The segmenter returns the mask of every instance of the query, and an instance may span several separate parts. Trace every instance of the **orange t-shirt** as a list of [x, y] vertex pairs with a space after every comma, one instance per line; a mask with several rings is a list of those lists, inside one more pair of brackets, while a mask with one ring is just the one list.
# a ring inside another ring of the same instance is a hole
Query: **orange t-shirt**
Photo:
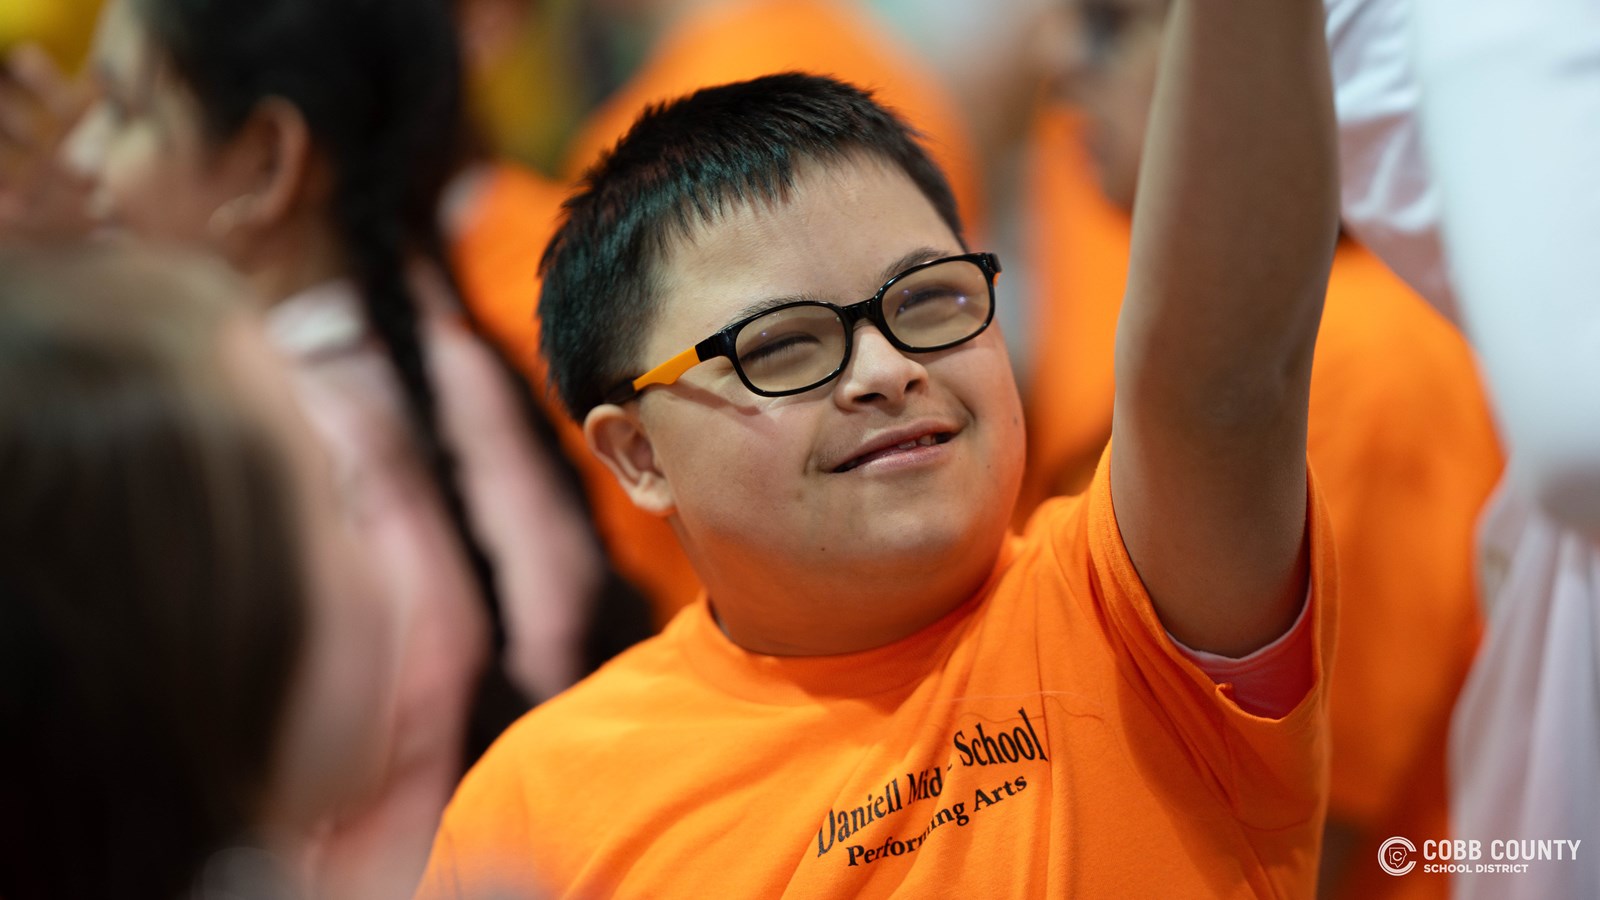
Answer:
[[[1498, 477], [1502, 458], [1472, 354], [1461, 336], [1369, 253], [1353, 244], [1342, 244], [1335, 258], [1313, 368], [1307, 453], [1328, 501], [1346, 607], [1330, 688], [1333, 753], [1329, 816], [1366, 831], [1351, 855], [1354, 878], [1340, 893], [1350, 897], [1445, 897], [1448, 876], [1389, 877], [1376, 866], [1377, 845], [1393, 834], [1448, 834], [1444, 765], [1448, 716], [1482, 630], [1472, 575], [1473, 530], [1477, 515]], [[1100, 455], [1111, 425], [1114, 335], [1128, 264], [1129, 218], [1102, 198], [1069, 116], [1055, 112], [1040, 125], [1032, 166], [1040, 341], [1029, 406], [1030, 453], [1020, 517], [1049, 495], [1081, 488], [1084, 468]]]
[[1334, 600], [1328, 527], [1314, 491], [1310, 509], [1312, 690], [1281, 720], [1245, 713], [1169, 640], [1127, 555], [1111, 507], [1109, 476], [1101, 472], [1087, 497], [1052, 502], [1003, 549], [992, 577], [974, 599], [916, 635], [877, 650], [835, 657], [785, 658], [749, 654], [723, 637], [704, 602], [683, 611], [665, 631], [515, 724], [468, 775], [446, 813], [419, 896], [432, 900], [542, 890], [552, 897], [1183, 897], [1308, 896], [1313, 888], [1325, 800], [1327, 745], [1322, 670], [1332, 646]]
[[537, 385], [545, 385], [545, 368], [538, 346], [539, 331], [536, 311], [540, 288], [539, 265], [545, 248], [558, 223], [566, 188], [534, 171], [507, 161], [484, 166], [470, 208], [466, 211], [452, 243], [452, 259], [469, 307], [491, 338], [528, 374], [537, 376]]
[[984, 211], [976, 150], [957, 104], [939, 84], [937, 76], [859, 10], [833, 0], [750, 0], [717, 4], [683, 18], [659, 42], [636, 74], [591, 115], [567, 151], [564, 172], [574, 180], [622, 137], [648, 105], [682, 96], [701, 88], [792, 70], [832, 76], [875, 92], [877, 101], [900, 114], [926, 137], [924, 145], [949, 180], [969, 231], [980, 228]]
[[547, 387], [546, 363], [539, 351], [539, 330], [536, 312], [540, 288], [539, 264], [546, 245], [557, 224], [566, 189], [520, 166], [504, 163], [491, 167], [453, 247], [453, 256], [468, 306], [493, 340], [518, 364], [543, 402], [565, 452], [580, 471], [599, 532], [617, 571], [649, 596], [662, 624], [701, 591], [698, 579], [666, 521], [638, 510], [602, 463], [588, 449], [580, 427], [572, 421]]
[[1484, 627], [1477, 599], [1473, 550], [1477, 519], [1503, 468], [1502, 455], [1472, 354], [1459, 333], [1367, 251], [1351, 244], [1337, 253], [1313, 365], [1308, 438], [1309, 455], [1329, 502], [1343, 596], [1358, 598], [1344, 618], [1329, 692], [1333, 745], [1330, 816], [1364, 830], [1338, 896], [1350, 898], [1443, 898], [1449, 895], [1449, 876], [1415, 872], [1403, 878], [1390, 877], [1375, 864], [1380, 844], [1392, 835], [1449, 835], [1446, 751], [1451, 713]]

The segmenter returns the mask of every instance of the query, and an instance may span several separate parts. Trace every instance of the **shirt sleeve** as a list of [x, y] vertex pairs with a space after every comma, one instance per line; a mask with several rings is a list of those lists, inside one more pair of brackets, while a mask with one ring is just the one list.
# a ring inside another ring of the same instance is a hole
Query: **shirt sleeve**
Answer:
[[1136, 691], [1157, 711], [1193, 763], [1202, 768], [1243, 825], [1263, 832], [1301, 827], [1323, 815], [1327, 794], [1329, 738], [1326, 674], [1333, 647], [1336, 581], [1327, 513], [1313, 482], [1308, 480], [1309, 587], [1305, 610], [1310, 639], [1308, 685], [1280, 716], [1261, 715], [1245, 707], [1231, 682], [1218, 683], [1169, 637], [1123, 543], [1112, 503], [1108, 460], [1104, 460], [1086, 497], [1086, 534], [1095, 603], [1114, 651]]
[[1217, 684], [1231, 684], [1235, 701], [1246, 712], [1266, 718], [1281, 718], [1289, 714], [1314, 686], [1315, 670], [1314, 665], [1315, 651], [1313, 617], [1309, 615], [1309, 595], [1292, 626], [1282, 635], [1267, 645], [1242, 657], [1234, 658], [1191, 648], [1167, 633], [1179, 651]]
[[1592, 535], [1600, 533], [1600, 255], [1595, 250], [1600, 238], [1600, 5], [1590, 0], [1536, 0], [1510, 4], [1495, 0], [1416, 0], [1415, 38], [1423, 146], [1442, 194], [1443, 232], [1466, 330], [1480, 354], [1509, 448], [1511, 480], [1555, 519]]
[[433, 842], [428, 864], [412, 900], [482, 900], [506, 898], [529, 900], [548, 896], [533, 859], [535, 853], [525, 804], [524, 785], [518, 777], [518, 767], [497, 744], [465, 777], [447, 809]]
[[1446, 317], [1459, 322], [1457, 304], [1446, 268], [1439, 230], [1441, 195], [1425, 157], [1418, 111], [1420, 101], [1411, 36], [1413, 11], [1410, 0], [1326, 0], [1326, 22], [1338, 120], [1342, 223]]

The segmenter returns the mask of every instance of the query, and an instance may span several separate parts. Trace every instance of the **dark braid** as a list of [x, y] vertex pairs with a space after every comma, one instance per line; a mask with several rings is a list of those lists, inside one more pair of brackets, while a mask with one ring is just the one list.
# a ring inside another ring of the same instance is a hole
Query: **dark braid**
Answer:
[[474, 723], [480, 733], [506, 724], [528, 705], [504, 676], [505, 627], [494, 565], [475, 532], [457, 475], [454, 453], [442, 432], [423, 329], [424, 313], [407, 275], [407, 261], [422, 256], [453, 282], [437, 225], [438, 196], [460, 156], [461, 80], [457, 41], [448, 3], [443, 0], [137, 0], [145, 24], [161, 50], [199, 100], [209, 133], [219, 141], [234, 134], [261, 100], [280, 96], [301, 111], [318, 145], [329, 153], [335, 178], [332, 214], [369, 322], [386, 351], [405, 396], [415, 444], [427, 466], [472, 569], [490, 624], [495, 659], [479, 695], [492, 695], [496, 724]]
[[[466, 552], [489, 616], [495, 656], [499, 659], [507, 643], [493, 566], [472, 526], [456, 472], [454, 454], [442, 434], [421, 326], [423, 315], [404, 271], [407, 258], [419, 252], [430, 256], [434, 265], [448, 272], [448, 261], [438, 252], [437, 199], [457, 153], [448, 136], [460, 134], [459, 80], [443, 75], [460, 71], [453, 36], [424, 49], [404, 40], [405, 34], [384, 35], [383, 30], [402, 28], [399, 16], [380, 16], [373, 23], [370, 3], [360, 17], [378, 34], [364, 48], [372, 55], [364, 61], [378, 88], [378, 120], [371, 132], [337, 147], [335, 208], [369, 320], [384, 344], [406, 396], [418, 445], [440, 490], [448, 514]], [[435, 0], [409, 0], [441, 10]], [[442, 33], [454, 35], [444, 19]]]
[[532, 705], [505, 673], [506, 630], [493, 565], [472, 527], [456, 473], [455, 457], [440, 431], [436, 399], [428, 376], [426, 347], [420, 336], [418, 306], [403, 274], [400, 246], [391, 239], [400, 232], [392, 224], [397, 218], [370, 217], [359, 203], [346, 202], [342, 224], [351, 248], [353, 270], [361, 286], [368, 317], [383, 342], [408, 399], [419, 450], [423, 453], [468, 559], [485, 604], [491, 630], [493, 661], [479, 682], [465, 740], [465, 760], [474, 762], [506, 727]]

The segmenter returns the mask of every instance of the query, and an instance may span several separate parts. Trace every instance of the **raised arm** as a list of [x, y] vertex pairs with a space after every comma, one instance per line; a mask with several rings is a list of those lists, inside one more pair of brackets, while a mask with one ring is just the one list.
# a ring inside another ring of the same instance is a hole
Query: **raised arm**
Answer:
[[1112, 491], [1122, 537], [1168, 631], [1193, 648], [1236, 656], [1258, 648], [1288, 630], [1306, 591], [1306, 421], [1312, 354], [1337, 228], [1337, 186], [1332, 98], [1320, 0], [1175, 0], [1169, 20], [1136, 200], [1130, 276], [1117, 337], [1117, 384], [1111, 465]]

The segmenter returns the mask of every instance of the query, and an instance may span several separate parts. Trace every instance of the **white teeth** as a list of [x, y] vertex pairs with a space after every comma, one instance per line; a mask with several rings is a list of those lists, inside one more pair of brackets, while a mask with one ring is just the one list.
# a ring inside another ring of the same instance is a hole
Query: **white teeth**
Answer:
[[[875, 453], [883, 453], [889, 450], [902, 451], [914, 449], [918, 447], [927, 447], [941, 444], [940, 435], [928, 434], [915, 439], [907, 440]], [[865, 458], [850, 461], [837, 467], [834, 471], [839, 472], [846, 472], [854, 469], [864, 462]]]

